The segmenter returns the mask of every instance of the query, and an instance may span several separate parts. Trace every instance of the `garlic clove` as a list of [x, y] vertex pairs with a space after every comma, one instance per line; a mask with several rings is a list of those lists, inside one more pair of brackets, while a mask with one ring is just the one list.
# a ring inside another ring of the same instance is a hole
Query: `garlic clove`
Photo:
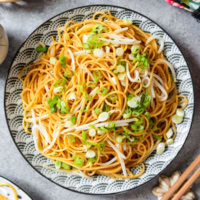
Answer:
[[191, 192], [186, 193], [185, 195], [181, 197], [181, 200], [194, 200], [195, 198], [195, 197], [194, 193], [190, 191]]
[[159, 187], [163, 189], [163, 191], [164, 189], [166, 193], [169, 189], [170, 187], [170, 179], [169, 178], [165, 176], [161, 176], [159, 179], [160, 184]]
[[170, 186], [171, 188], [180, 177], [181, 176], [181, 172], [179, 171], [175, 171], [177, 172], [174, 172], [170, 178]]
[[160, 197], [162, 197], [166, 191], [159, 187], [154, 187], [156, 188], [153, 188], [152, 192], [155, 196]]

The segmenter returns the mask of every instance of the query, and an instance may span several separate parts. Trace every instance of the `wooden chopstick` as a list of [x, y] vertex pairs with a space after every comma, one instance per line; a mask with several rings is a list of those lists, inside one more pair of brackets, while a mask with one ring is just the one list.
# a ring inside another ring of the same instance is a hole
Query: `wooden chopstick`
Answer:
[[200, 154], [192, 163], [185, 171], [180, 177], [177, 181], [169, 190], [161, 199], [162, 200], [169, 200], [172, 196], [180, 187], [187, 178], [194, 170], [200, 163]]
[[183, 186], [178, 192], [172, 199], [173, 200], [179, 200], [188, 190], [199, 177], [200, 175], [200, 168], [198, 168], [198, 169], [191, 177]]
[[21, 1], [23, 0], [0, 0], [0, 3], [12, 3]]

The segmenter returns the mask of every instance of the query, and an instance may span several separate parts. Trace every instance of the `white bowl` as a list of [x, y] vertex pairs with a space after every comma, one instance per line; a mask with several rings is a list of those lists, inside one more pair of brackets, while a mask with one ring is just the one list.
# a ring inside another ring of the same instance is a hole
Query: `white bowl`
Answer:
[[2, 64], [6, 57], [8, 52], [8, 48], [9, 44], [7, 35], [2, 25], [0, 23], [0, 64]]

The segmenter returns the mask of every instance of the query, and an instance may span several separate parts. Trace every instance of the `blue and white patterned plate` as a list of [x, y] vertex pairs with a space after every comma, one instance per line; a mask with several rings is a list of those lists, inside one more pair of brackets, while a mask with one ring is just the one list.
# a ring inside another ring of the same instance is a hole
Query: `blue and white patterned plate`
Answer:
[[[0, 184], [8, 184], [12, 185], [15, 189], [17, 193], [18, 197], [19, 200], [32, 200], [21, 188], [12, 182], [7, 179], [4, 179], [6, 178], [0, 176]], [[10, 200], [15, 199], [13, 191], [8, 187], [0, 187], [0, 194], [1, 194], [6, 197]]]
[[[188, 135], [192, 122], [194, 106], [194, 99], [193, 86], [190, 72], [187, 64], [182, 54], [177, 46], [168, 34], [159, 26], [154, 22], [146, 17], [134, 11], [120, 7], [104, 5], [93, 5], [73, 9], [64, 12], [50, 19], [36, 29], [28, 38], [20, 48], [17, 53], [10, 68], [5, 89], [5, 108], [6, 116], [11, 135], [17, 147], [24, 157], [30, 164], [34, 168], [41, 174], [50, 180], [67, 189], [81, 193], [92, 194], [111, 194], [124, 192], [137, 187], [145, 183], [153, 178], [164, 170], [173, 160], [183, 146]], [[41, 41], [48, 45], [51, 41], [51, 36], [56, 36], [56, 32], [58, 27], [64, 26], [65, 22], [69, 20], [82, 21], [92, 17], [95, 12], [109, 10], [118, 18], [129, 18], [133, 20], [133, 23], [140, 27], [144, 31], [157, 35], [163, 38], [165, 42], [164, 53], [167, 59], [172, 63], [175, 68], [177, 77], [177, 85], [179, 93], [184, 94], [188, 99], [189, 103], [185, 111], [184, 121], [177, 126], [177, 137], [174, 144], [169, 146], [169, 148], [161, 155], [152, 155], [145, 161], [146, 171], [140, 178], [132, 180], [119, 180], [115, 181], [107, 177], [99, 175], [89, 179], [75, 175], [58, 172], [48, 169], [43, 166], [52, 165], [51, 161], [39, 154], [35, 149], [32, 135], [25, 133], [22, 125], [23, 113], [22, 102], [20, 96], [22, 88], [22, 84], [18, 78], [19, 71], [32, 61], [36, 59], [37, 54], [34, 48], [39, 41]]]

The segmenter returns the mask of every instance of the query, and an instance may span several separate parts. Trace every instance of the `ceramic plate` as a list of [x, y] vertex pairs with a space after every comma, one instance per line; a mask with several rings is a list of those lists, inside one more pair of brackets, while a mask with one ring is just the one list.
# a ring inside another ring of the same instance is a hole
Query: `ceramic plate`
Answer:
[[[19, 49], [14, 59], [9, 71], [5, 89], [5, 108], [6, 116], [11, 135], [17, 147], [24, 157], [30, 164], [35, 169], [41, 174], [50, 180], [67, 189], [78, 192], [89, 194], [111, 194], [124, 192], [142, 185], [156, 176], [171, 163], [183, 146], [188, 135], [191, 125], [193, 116], [194, 104], [193, 86], [190, 72], [187, 64], [180, 50], [168, 34], [157, 24], [148, 18], [132, 10], [120, 7], [104, 5], [93, 5], [72, 9], [64, 12], [50, 19], [37, 28], [27, 39]], [[119, 18], [129, 18], [133, 20], [133, 23], [140, 27], [144, 31], [161, 37], [165, 40], [164, 53], [169, 62], [172, 63], [176, 71], [177, 79], [177, 86], [179, 93], [184, 94], [188, 99], [189, 103], [185, 111], [184, 121], [180, 124], [177, 127], [178, 134], [174, 144], [169, 146], [169, 148], [161, 155], [156, 155], [152, 154], [145, 163], [146, 167], [146, 171], [140, 178], [131, 180], [120, 180], [114, 181], [113, 179], [103, 176], [95, 176], [89, 179], [83, 177], [57, 172], [46, 168], [43, 166], [52, 165], [51, 161], [39, 154], [35, 149], [32, 135], [26, 134], [22, 126], [23, 113], [22, 102], [20, 96], [22, 85], [18, 78], [19, 71], [38, 56], [34, 48], [40, 40], [47, 45], [51, 43], [51, 36], [56, 36], [56, 31], [58, 27], [64, 26], [65, 22], [69, 20], [82, 21], [92, 17], [96, 11], [111, 10], [112, 14]]]
[[[15, 188], [18, 195], [18, 199], [21, 200], [32, 200], [21, 188], [10, 181], [4, 178], [5, 177], [0, 177], [0, 184], [5, 183], [5, 184], [9, 184], [13, 186]], [[1, 194], [9, 199], [15, 199], [14, 196], [14, 194], [12, 190], [8, 187], [0, 187], [0, 194]]]

